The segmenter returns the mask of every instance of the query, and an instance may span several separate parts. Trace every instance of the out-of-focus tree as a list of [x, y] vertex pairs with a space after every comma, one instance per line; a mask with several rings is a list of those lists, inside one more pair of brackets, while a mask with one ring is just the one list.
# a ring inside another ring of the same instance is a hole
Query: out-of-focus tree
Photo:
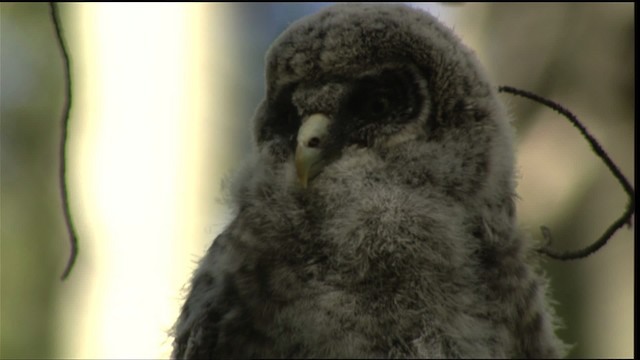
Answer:
[[65, 233], [57, 184], [58, 154], [57, 150], [60, 139], [60, 115], [62, 110], [63, 86], [62, 63], [57, 46], [47, 4], [3, 2], [0, 6], [0, 206], [1, 265], [0, 358], [33, 358], [52, 357], [55, 349], [55, 309], [56, 298], [61, 288], [59, 281], [60, 265], [57, 261], [67, 250]]

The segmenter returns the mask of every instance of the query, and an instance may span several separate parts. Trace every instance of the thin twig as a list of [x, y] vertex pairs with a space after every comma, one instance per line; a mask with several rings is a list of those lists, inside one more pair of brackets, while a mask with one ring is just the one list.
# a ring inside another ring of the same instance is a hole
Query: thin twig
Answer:
[[66, 163], [67, 165], [66, 151], [69, 117], [72, 101], [72, 86], [70, 66], [70, 60], [63, 37], [57, 4], [54, 2], [50, 2], [50, 13], [55, 28], [58, 45], [62, 54], [63, 58], [65, 86], [65, 98], [63, 110], [61, 132], [61, 141], [59, 151], [60, 162], [59, 173], [59, 177], [61, 196], [63, 204], [63, 213], [71, 245], [70, 255], [63, 273], [60, 279], [64, 280], [68, 277], [78, 255], [78, 241], [76, 232], [72, 217], [70, 208], [66, 178]]
[[574, 114], [559, 104], [527, 91], [507, 86], [499, 86], [498, 92], [504, 92], [530, 99], [540, 103], [554, 110], [567, 118], [580, 132], [590, 145], [593, 150], [602, 160], [622, 186], [629, 199], [625, 212], [614, 222], [607, 229], [600, 238], [590, 245], [582, 249], [575, 251], [571, 251], [559, 252], [551, 248], [553, 240], [549, 229], [543, 226], [541, 229], [546, 244], [538, 251], [552, 258], [562, 260], [570, 260], [584, 258], [594, 253], [607, 243], [617, 230], [626, 224], [631, 227], [632, 216], [635, 211], [635, 195], [633, 187], [597, 141], [587, 130]]

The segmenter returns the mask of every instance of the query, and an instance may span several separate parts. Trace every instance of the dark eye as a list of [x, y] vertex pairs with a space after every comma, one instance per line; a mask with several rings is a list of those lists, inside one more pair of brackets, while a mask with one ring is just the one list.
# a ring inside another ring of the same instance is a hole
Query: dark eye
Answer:
[[371, 97], [367, 102], [364, 111], [365, 115], [376, 117], [380, 117], [384, 116], [388, 114], [391, 108], [391, 101], [388, 95], [384, 93], [377, 93], [375, 92], [370, 95]]
[[[379, 119], [388, 115], [392, 110], [394, 100], [388, 89], [382, 88], [368, 88], [363, 86], [353, 97], [351, 100], [351, 109], [356, 116], [362, 119]], [[371, 86], [374, 84], [368, 85]]]
[[261, 112], [258, 116], [259, 126], [258, 143], [268, 140], [273, 140], [278, 138], [287, 142], [290, 146], [295, 147], [295, 143], [297, 131], [300, 125], [300, 118], [298, 115], [296, 107], [291, 103], [291, 87], [281, 89], [279, 94], [273, 100], [263, 103]]

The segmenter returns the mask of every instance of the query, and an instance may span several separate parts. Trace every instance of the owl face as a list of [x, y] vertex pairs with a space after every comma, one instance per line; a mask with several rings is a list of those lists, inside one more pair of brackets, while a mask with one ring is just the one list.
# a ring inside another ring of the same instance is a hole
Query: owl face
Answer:
[[345, 153], [358, 149], [368, 149], [392, 161], [401, 161], [424, 175], [416, 181], [428, 181], [456, 197], [465, 197], [486, 188], [488, 193], [500, 188], [511, 190], [513, 156], [511, 129], [491, 87], [472, 53], [462, 45], [449, 30], [428, 14], [413, 10], [403, 5], [376, 5], [336, 5], [295, 23], [275, 41], [267, 55], [266, 77], [267, 93], [256, 114], [255, 125], [256, 143], [283, 161], [294, 161], [300, 183], [304, 188], [325, 172], [328, 166], [343, 158]]
[[285, 153], [295, 153], [296, 168], [301, 185], [306, 188], [309, 181], [321, 172], [324, 167], [342, 155], [344, 149], [356, 147], [365, 148], [379, 148], [398, 142], [403, 129], [409, 124], [426, 118], [429, 103], [425, 79], [413, 64], [397, 64], [365, 72], [347, 77], [328, 74], [322, 79], [311, 82], [301, 81], [291, 86], [280, 94], [276, 102], [279, 106], [264, 128], [281, 144]]

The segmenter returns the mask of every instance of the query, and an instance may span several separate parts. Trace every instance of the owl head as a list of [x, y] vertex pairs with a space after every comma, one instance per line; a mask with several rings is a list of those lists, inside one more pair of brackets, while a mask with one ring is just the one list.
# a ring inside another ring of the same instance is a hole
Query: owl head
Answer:
[[429, 183], [458, 198], [492, 197], [499, 198], [509, 197], [513, 189], [512, 177], [513, 168], [512, 130], [496, 96], [496, 90], [487, 80], [473, 53], [462, 44], [453, 33], [428, 13], [412, 9], [405, 5], [355, 4], [340, 4], [326, 9], [293, 24], [275, 40], [266, 57], [266, 95], [255, 116], [255, 139], [259, 148], [266, 148], [283, 161], [294, 159], [302, 186], [319, 186], [323, 178], [340, 172], [339, 162], [349, 153], [364, 149], [385, 158], [387, 163], [402, 163], [411, 174], [395, 174], [412, 183]]
[[308, 196], [319, 193], [324, 203], [316, 208], [330, 209], [341, 206], [355, 194], [359, 196], [402, 188], [417, 196], [437, 194], [440, 204], [456, 202], [467, 209], [479, 237], [505, 240], [512, 237], [515, 220], [515, 195], [513, 130], [496, 94], [497, 88], [491, 85], [475, 56], [452, 32], [431, 15], [423, 11], [399, 4], [338, 4], [295, 22], [274, 41], [266, 56], [266, 93], [254, 116], [254, 139], [262, 158], [258, 163], [267, 164], [268, 178], [264, 183]]

